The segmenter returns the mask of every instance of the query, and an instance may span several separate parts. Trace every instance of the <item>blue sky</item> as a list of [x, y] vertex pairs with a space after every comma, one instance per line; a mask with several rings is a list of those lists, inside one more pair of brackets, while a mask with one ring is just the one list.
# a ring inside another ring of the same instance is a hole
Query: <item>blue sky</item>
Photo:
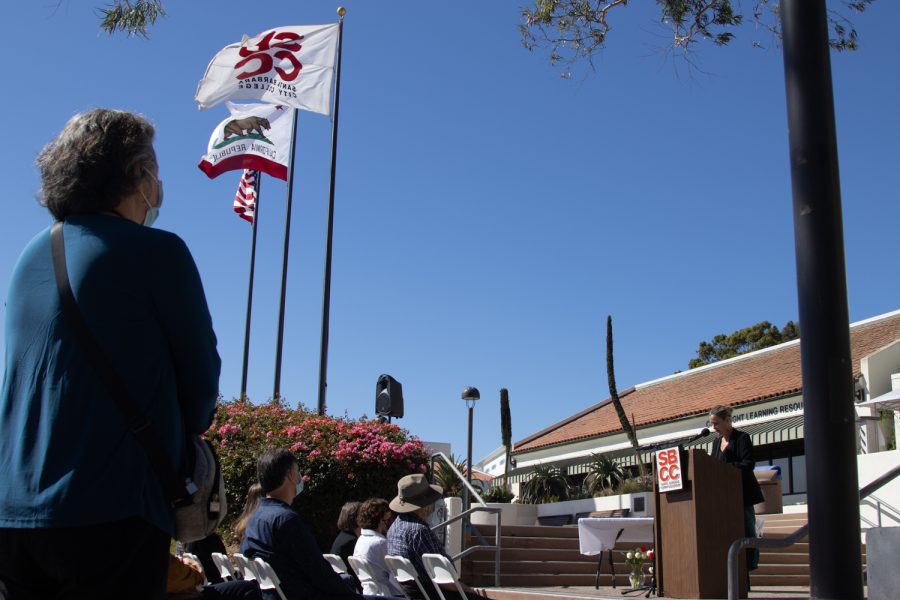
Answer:
[[[604, 340], [607, 313], [614, 319], [617, 379], [620, 389], [684, 369], [701, 341], [767, 319], [780, 326], [798, 318], [782, 57], [766, 35], [746, 26], [728, 48], [697, 47], [692, 70], [665, 51], [667, 36], [647, 2], [616, 10], [608, 48], [595, 61], [596, 71], [582, 70], [566, 81], [540, 51], [529, 53], [519, 43], [520, 2], [381, 2], [347, 0], [336, 193], [328, 400], [329, 414], [372, 415], [377, 375], [388, 372], [403, 384], [407, 416], [398, 422], [423, 439], [452, 442], [455, 454], [465, 454], [466, 412], [459, 394], [466, 385], [479, 387], [474, 442], [476, 460], [499, 445], [499, 388], [510, 390], [514, 439], [520, 439], [607, 397]], [[2, 159], [6, 196], [0, 247], [0, 296], [4, 297], [18, 253], [51, 219], [34, 200], [40, 185], [33, 158], [73, 114], [101, 105], [141, 112], [154, 121], [166, 201], [156, 226], [185, 238], [201, 272], [223, 359], [221, 390], [226, 399], [239, 395], [251, 229], [230, 210], [238, 172], [209, 180], [196, 167], [213, 127], [228, 114], [222, 105], [200, 113], [192, 99], [198, 82], [215, 51], [241, 38], [275, 26], [334, 22], [336, 2], [170, 0], [149, 41], [101, 34], [92, 1], [4, 2], [6, 65]], [[900, 40], [892, 29], [900, 17], [899, 3], [882, 0], [854, 20], [862, 40], [858, 53], [832, 55], [851, 321], [900, 309], [898, 266]], [[290, 256], [282, 392], [289, 402], [316, 405], [331, 128], [327, 117], [301, 112]], [[259, 403], [272, 395], [286, 185], [268, 177], [263, 180], [248, 394]]]

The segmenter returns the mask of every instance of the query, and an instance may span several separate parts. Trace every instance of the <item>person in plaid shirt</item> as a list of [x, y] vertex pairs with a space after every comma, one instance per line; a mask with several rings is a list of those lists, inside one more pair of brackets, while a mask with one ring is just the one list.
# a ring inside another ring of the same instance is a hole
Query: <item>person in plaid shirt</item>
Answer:
[[[422, 561], [422, 555], [427, 553], [447, 555], [441, 542], [425, 521], [434, 512], [434, 503], [443, 496], [443, 487], [429, 483], [422, 473], [404, 476], [398, 483], [398, 495], [388, 505], [398, 515], [387, 532], [388, 555], [397, 555], [407, 558], [414, 566], [421, 582], [429, 597], [423, 599], [420, 591], [413, 581], [400, 583], [408, 597], [415, 600], [440, 600], [441, 597], [429, 577]], [[449, 600], [461, 597], [454, 588], [442, 587], [443, 595]], [[472, 592], [471, 588], [465, 588], [469, 598], [483, 598]]]

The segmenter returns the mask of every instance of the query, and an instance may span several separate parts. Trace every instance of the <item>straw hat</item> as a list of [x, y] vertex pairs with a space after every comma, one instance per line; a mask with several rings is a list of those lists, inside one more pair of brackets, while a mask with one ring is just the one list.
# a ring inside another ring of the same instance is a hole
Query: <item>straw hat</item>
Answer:
[[392, 511], [399, 513], [408, 513], [430, 505], [442, 497], [444, 489], [440, 486], [429, 484], [425, 476], [421, 474], [406, 475], [398, 481], [398, 495], [389, 504]]

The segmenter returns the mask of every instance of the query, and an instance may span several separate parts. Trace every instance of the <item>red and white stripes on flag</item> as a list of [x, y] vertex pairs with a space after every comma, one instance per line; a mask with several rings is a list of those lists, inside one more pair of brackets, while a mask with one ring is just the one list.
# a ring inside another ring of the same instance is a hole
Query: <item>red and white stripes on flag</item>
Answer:
[[259, 172], [253, 170], [245, 169], [240, 180], [234, 200], [233, 207], [234, 212], [241, 218], [246, 220], [252, 224], [254, 220], [257, 200], [256, 191], [256, 182]]

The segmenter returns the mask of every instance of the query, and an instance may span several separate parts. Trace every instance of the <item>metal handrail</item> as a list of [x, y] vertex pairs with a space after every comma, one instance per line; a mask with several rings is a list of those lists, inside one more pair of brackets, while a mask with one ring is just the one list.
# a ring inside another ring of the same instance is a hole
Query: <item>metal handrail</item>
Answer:
[[489, 545], [481, 534], [477, 529], [471, 528], [481, 542], [481, 544], [470, 546], [450, 558], [454, 561], [461, 559], [478, 550], [485, 549], [495, 549], [495, 555], [494, 560], [495, 564], [494, 573], [495, 587], [500, 587], [499, 569], [501, 554], [501, 521], [502, 509], [495, 507], [479, 506], [475, 506], [431, 528], [435, 532], [454, 522], [462, 520], [466, 518], [475, 512], [486, 512], [496, 514], [495, 536], [494, 545]]
[[889, 503], [872, 494], [872, 498], [860, 503], [875, 509], [877, 517], [877, 523], [873, 523], [862, 517], [860, 518], [873, 527], [882, 527], [882, 515], [887, 515], [888, 518], [896, 522], [900, 522], [900, 510]]
[[[474, 533], [481, 543], [476, 545], [469, 546], [451, 558], [453, 562], [481, 549], [495, 549], [494, 563], [494, 575], [495, 587], [500, 587], [501, 526], [502, 509], [495, 507], [488, 507], [477, 491], [473, 488], [449, 458], [441, 452], [436, 452], [430, 456], [432, 472], [434, 471], [435, 457], [441, 457], [451, 469], [459, 478], [478, 502], [480, 506], [473, 506], [457, 515], [431, 528], [435, 532], [445, 529], [449, 525], [457, 521], [463, 521], [464, 528], [463, 535], [463, 543], [465, 543], [466, 526]], [[495, 542], [493, 546], [489, 545], [479, 531], [471, 526], [469, 516], [476, 512], [488, 512], [496, 515], [495, 532]]]
[[487, 505], [472, 485], [468, 481], [464, 475], [456, 468], [456, 466], [451, 459], [441, 452], [435, 452], [430, 457], [431, 467], [432, 473], [434, 470], [435, 457], [441, 457], [451, 470], [462, 482], [464, 486], [468, 489], [469, 493], [473, 495], [481, 506], [485, 506]]
[[[740, 551], [749, 548], [783, 548], [794, 544], [808, 534], [808, 522], [793, 533], [784, 538], [777, 539], [751, 538], [740, 538], [734, 541], [729, 548], [728, 557], [728, 600], [739, 600], [739, 584], [738, 580]], [[900, 466], [897, 466], [867, 485], [860, 489], [859, 497], [861, 501], [875, 491], [899, 476], [900, 476]]]

